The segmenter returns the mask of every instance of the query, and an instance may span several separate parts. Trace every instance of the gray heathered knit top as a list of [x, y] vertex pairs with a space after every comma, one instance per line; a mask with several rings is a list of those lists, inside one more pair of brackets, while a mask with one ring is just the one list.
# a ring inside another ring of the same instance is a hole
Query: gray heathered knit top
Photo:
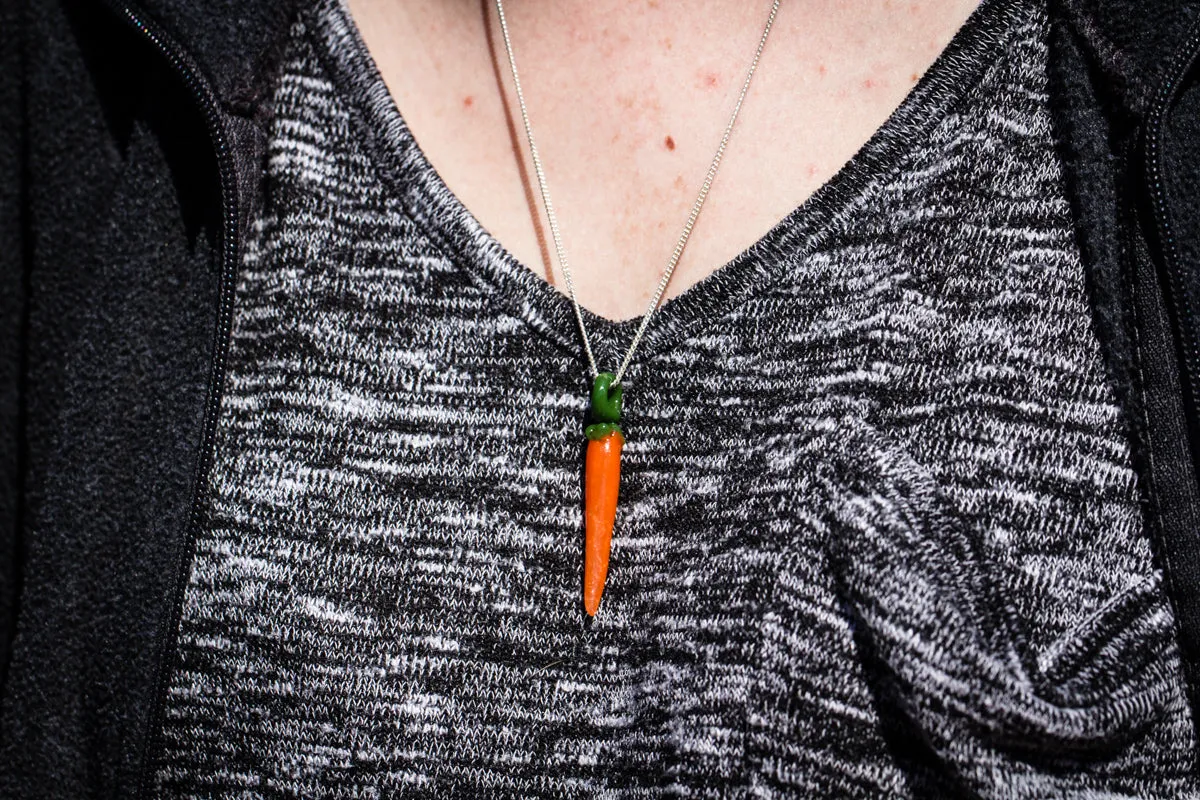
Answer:
[[[1145, 535], [1124, 423], [1103, 369], [1046, 103], [1046, 13], [1040, 2], [986, 1], [891, 119], [839, 175], [735, 260], [660, 310], [630, 373], [621, 495], [608, 586], [595, 625], [585, 628], [581, 608], [583, 425], [589, 376], [569, 302], [503, 249], [453, 196], [419, 151], [338, 0], [320, 0], [296, 23], [274, 102], [265, 196], [239, 275], [227, 387], [220, 413], [209, 522], [196, 543], [156, 768], [162, 797], [948, 797], [1182, 796], [1198, 789], [1187, 773], [1196, 752], [1169, 612]], [[585, 315], [603, 365], [615, 364], [634, 327]]]

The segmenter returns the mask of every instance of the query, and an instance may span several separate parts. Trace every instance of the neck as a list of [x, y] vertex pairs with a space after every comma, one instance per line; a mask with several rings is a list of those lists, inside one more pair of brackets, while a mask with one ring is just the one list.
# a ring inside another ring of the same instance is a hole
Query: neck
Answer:
[[[505, 12], [528, 106], [581, 305], [613, 320], [640, 316], [659, 281], [731, 113], [771, 7], [771, 0], [629, 2], [625, 0], [505, 0]], [[782, 5], [711, 194], [665, 295], [678, 295], [752, 243], [836, 173], [898, 105], [972, 10], [977, 0], [845, 4], [839, 0], [789, 0]], [[350, 0], [350, 5], [417, 140], [452, 190], [518, 259], [564, 291], [525, 143], [493, 0]]]

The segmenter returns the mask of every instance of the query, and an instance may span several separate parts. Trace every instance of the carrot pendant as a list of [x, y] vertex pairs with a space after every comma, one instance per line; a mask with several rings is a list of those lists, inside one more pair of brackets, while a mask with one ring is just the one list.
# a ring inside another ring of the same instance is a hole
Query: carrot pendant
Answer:
[[601, 373], [595, 378], [591, 395], [591, 413], [594, 420], [584, 431], [588, 441], [585, 468], [585, 536], [584, 569], [584, 607], [588, 616], [595, 616], [598, 610], [607, 575], [620, 479], [620, 455], [625, 440], [619, 423], [622, 406], [622, 386], [612, 386], [615, 379], [611, 373]]

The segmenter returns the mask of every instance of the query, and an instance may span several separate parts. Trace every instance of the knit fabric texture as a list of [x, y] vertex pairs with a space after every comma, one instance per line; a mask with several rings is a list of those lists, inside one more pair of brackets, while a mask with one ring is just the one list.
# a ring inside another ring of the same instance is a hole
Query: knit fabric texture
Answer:
[[[1124, 420], [1102, 366], [1046, 101], [1047, 15], [1043, 3], [985, 0], [899, 109], [835, 178], [731, 263], [663, 307], [652, 323], [627, 380], [622, 484], [608, 585], [595, 623], [586, 626], [581, 604], [583, 427], [590, 379], [569, 301], [511, 256], [464, 208], [421, 154], [339, 0], [320, 0], [297, 20], [274, 100], [264, 200], [244, 254], [207, 511], [185, 596], [155, 773], [160, 797], [1117, 797], [1175, 797], [1193, 792], [1194, 741], [1169, 610], [1146, 536]], [[616, 364], [637, 324], [584, 315], [602, 365]]]

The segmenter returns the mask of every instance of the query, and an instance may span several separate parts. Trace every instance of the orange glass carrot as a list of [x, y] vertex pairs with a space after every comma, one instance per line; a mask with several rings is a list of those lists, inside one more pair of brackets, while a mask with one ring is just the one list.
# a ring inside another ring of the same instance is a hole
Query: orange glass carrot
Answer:
[[585, 536], [584, 569], [584, 606], [587, 614], [592, 617], [597, 613], [607, 576], [620, 480], [620, 460], [624, 437], [619, 424], [621, 412], [621, 386], [613, 386], [614, 378], [611, 373], [601, 373], [594, 381], [592, 395], [592, 416], [596, 421], [584, 431], [589, 441], [585, 463]]
[[619, 428], [600, 439], [590, 440], [587, 449], [585, 472], [585, 511], [584, 605], [588, 616], [594, 616], [598, 610], [607, 575], [620, 479], [620, 454], [625, 440]]

